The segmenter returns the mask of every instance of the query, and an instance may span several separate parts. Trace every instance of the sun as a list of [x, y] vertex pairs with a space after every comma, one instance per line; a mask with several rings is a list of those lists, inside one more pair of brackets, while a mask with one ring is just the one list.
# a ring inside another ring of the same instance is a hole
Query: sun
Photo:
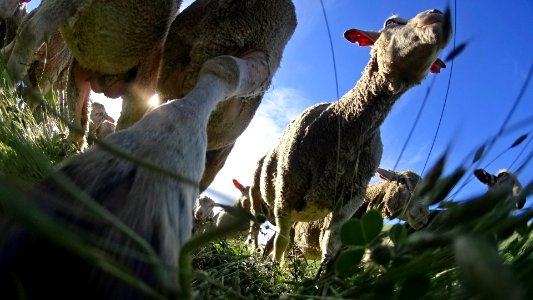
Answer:
[[159, 106], [160, 102], [160, 100], [158, 95], [157, 93], [153, 95], [149, 100], [149, 104], [153, 107], [155, 108], [155, 107]]

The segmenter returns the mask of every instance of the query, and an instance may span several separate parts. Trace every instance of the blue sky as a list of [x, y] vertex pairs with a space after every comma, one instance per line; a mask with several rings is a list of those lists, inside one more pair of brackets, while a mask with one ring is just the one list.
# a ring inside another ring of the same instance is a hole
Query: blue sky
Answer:
[[[454, 62], [448, 97], [440, 130], [426, 171], [445, 150], [449, 148], [447, 173], [467, 160], [470, 164], [472, 152], [497, 133], [510, 111], [533, 63], [533, 29], [532, 25], [533, 3], [529, 0], [500, 1], [488, 0], [484, 1], [457, 1], [455, 37], [457, 45], [468, 41], [468, 47]], [[234, 177], [244, 184], [250, 184], [255, 162], [274, 145], [287, 124], [306, 108], [316, 103], [334, 101], [337, 97], [331, 50], [324, 18], [319, 0], [294, 0], [299, 24], [285, 51], [281, 65], [265, 98], [249, 128], [239, 139], [223, 170], [219, 174], [210, 189], [219, 192], [212, 196], [222, 202], [229, 202], [239, 194], [230, 181]], [[341, 96], [354, 86], [369, 58], [369, 48], [361, 48], [343, 39], [343, 32], [350, 28], [378, 30], [388, 16], [396, 13], [407, 19], [421, 11], [433, 8], [444, 10], [448, 1], [422, 1], [416, 0], [386, 1], [324, 0], [336, 59], [339, 92]], [[421, 172], [429, 152], [442, 109], [451, 70], [451, 62], [447, 62], [448, 67], [437, 75], [428, 75], [427, 79], [404, 95], [397, 103], [381, 128], [384, 147], [381, 168], [393, 168], [433, 76], [437, 77], [424, 111], [397, 169], [410, 169]], [[533, 137], [533, 121], [512, 132], [499, 138], [480, 165], [493, 173], [503, 168], [508, 168], [518, 156], [518, 162], [510, 169], [514, 171], [533, 151], [533, 143], [529, 143]], [[509, 120], [507, 128], [533, 116], [533, 83], [527, 89], [522, 99]], [[463, 200], [486, 191], [486, 187], [474, 179], [453, 198]], [[533, 163], [528, 163], [518, 175], [524, 185], [533, 180]], [[528, 137], [522, 144], [506, 152], [487, 167], [489, 162], [507, 148], [521, 135], [527, 133]], [[115, 100], [106, 105], [112, 114], [119, 114], [120, 103]], [[440, 56], [444, 58], [452, 49], [453, 40]], [[30, 7], [34, 7], [39, 1], [30, 1]], [[526, 205], [533, 205], [531, 196]], [[100, 102], [102, 97], [94, 96]], [[450, 2], [454, 13], [454, 3]], [[467, 175], [471, 176], [471, 167]]]

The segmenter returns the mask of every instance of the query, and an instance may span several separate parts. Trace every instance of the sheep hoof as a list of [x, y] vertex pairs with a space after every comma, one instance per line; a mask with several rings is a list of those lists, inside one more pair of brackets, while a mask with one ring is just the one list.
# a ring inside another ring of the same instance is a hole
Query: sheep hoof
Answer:
[[255, 51], [241, 58], [226, 55], [213, 58], [204, 63], [200, 72], [199, 76], [209, 73], [221, 78], [228, 84], [230, 93], [227, 97], [246, 96], [252, 96], [261, 92], [266, 88], [266, 83], [269, 77], [269, 71], [266, 56], [263, 52]]

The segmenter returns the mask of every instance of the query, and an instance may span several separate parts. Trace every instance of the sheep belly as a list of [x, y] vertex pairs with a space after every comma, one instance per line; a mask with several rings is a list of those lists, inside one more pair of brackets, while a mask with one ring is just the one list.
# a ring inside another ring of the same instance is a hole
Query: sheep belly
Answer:
[[304, 206], [302, 210], [294, 210], [291, 216], [292, 221], [297, 222], [311, 222], [317, 220], [322, 219], [328, 215], [332, 211], [328, 208], [326, 208], [318, 202], [312, 201], [306, 201]]

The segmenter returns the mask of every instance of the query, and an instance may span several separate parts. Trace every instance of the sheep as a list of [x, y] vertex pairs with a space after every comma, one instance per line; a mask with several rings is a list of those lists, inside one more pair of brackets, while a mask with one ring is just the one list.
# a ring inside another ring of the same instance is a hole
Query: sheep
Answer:
[[[296, 17], [294, 5], [291, 0], [272, 0], [268, 1], [248, 0], [197, 0], [179, 14], [171, 25], [165, 44], [157, 88], [157, 92], [161, 102], [182, 97], [194, 86], [200, 66], [210, 58], [221, 55], [240, 56], [254, 50], [260, 50], [267, 54], [270, 69], [273, 76], [280, 64], [283, 50], [296, 27]], [[208, 150], [206, 154], [206, 167], [200, 187], [201, 192], [208, 187], [224, 164], [236, 140], [248, 126], [263, 97], [263, 93], [247, 98], [243, 97], [231, 99], [219, 105], [212, 115], [208, 127]], [[131, 126], [149, 109], [146, 99], [137, 94], [127, 93], [124, 97], [122, 112], [117, 125], [117, 131]], [[272, 77], [265, 84], [270, 85]]]
[[115, 132], [115, 120], [107, 114], [107, 113], [103, 104], [97, 102], [93, 102], [91, 106], [91, 111], [90, 115], [91, 117], [91, 121], [89, 125], [89, 134], [100, 140], [111, 134]]
[[[225, 210], [223, 205], [217, 204], [214, 200], [204, 195], [203, 197], [199, 198], [195, 205], [194, 213], [195, 225], [199, 225], [211, 219], [217, 228], [231, 223], [236, 219], [233, 215]], [[243, 208], [249, 211], [251, 206], [249, 195], [249, 186], [244, 186], [235, 179], [233, 179], [233, 185], [242, 193], [236, 200], [233, 206]], [[242, 222], [242, 227], [237, 228], [235, 229], [244, 231], [249, 229], [247, 222]], [[220, 209], [215, 212], [215, 208], [219, 208]]]
[[[355, 218], [361, 218], [363, 214], [372, 209], [380, 210], [382, 217], [391, 219], [396, 217], [409, 223], [412, 228], [420, 228], [428, 222], [429, 212], [427, 205], [411, 198], [416, 187], [422, 179], [418, 174], [410, 170], [399, 172], [390, 171], [379, 168], [376, 170], [380, 176], [384, 180], [376, 184], [368, 186], [363, 203], [357, 210], [353, 216]], [[321, 253], [320, 243], [326, 230], [324, 226], [329, 223], [329, 214], [326, 218], [311, 222], [299, 222], [295, 224], [293, 234], [291, 234], [291, 244], [303, 250], [304, 256], [309, 259], [321, 259]]]
[[77, 88], [72, 91], [78, 102], [72, 105], [75, 113], [73, 117], [75, 125], [80, 125], [81, 134], [75, 132], [68, 137], [82, 147], [84, 143], [83, 139], [87, 130], [88, 118], [88, 95], [91, 89], [114, 99], [126, 93], [154, 94], [156, 82], [165, 37], [171, 24], [177, 13], [182, 0], [137, 1], [133, 0], [110, 1], [100, 0], [44, 0], [22, 23], [14, 41], [2, 49], [3, 56], [7, 58], [7, 69], [17, 82], [27, 75], [27, 70], [33, 60], [33, 54], [50, 35], [58, 30], [75, 59], [72, 68], [72, 76]]
[[215, 201], [209, 197], [207, 196], [203, 196], [199, 198], [198, 198], [195, 204], [193, 213], [195, 221], [204, 222], [208, 221], [209, 220], [213, 220], [217, 217], [216, 216], [214, 212], [214, 208], [217, 206]]
[[[332, 217], [323, 238], [322, 249], [324, 263], [340, 246], [339, 230], [362, 204], [367, 185], [381, 160], [382, 148], [379, 128], [395, 102], [410, 88], [420, 83], [426, 76], [430, 67], [441, 60], [436, 57], [449, 41], [449, 28], [445, 30], [444, 14], [437, 10], [428, 10], [407, 21], [396, 16], [388, 19], [380, 32], [371, 32], [352, 29], [345, 32], [345, 37], [352, 42], [358, 42], [362, 45], [372, 45], [371, 58], [356, 86], [336, 102], [318, 104], [307, 109], [289, 125], [278, 142], [258, 164], [251, 189], [252, 209], [254, 213], [262, 211], [260, 203], [266, 203], [274, 218], [279, 231], [274, 240], [274, 260], [280, 263], [287, 248], [290, 229], [294, 223], [316, 221], [331, 213]], [[251, 224], [253, 236], [257, 237], [258, 225]]]
[[26, 14], [26, 2], [30, 1], [8, 0], [2, 0], [0, 3], [0, 48], [1, 48], [10, 43], [14, 38], [17, 29], [20, 23]]
[[516, 209], [522, 209], [526, 202], [526, 198], [524, 192], [522, 194], [523, 188], [520, 182], [515, 174], [508, 170], [504, 169], [500, 170], [495, 176], [483, 169], [475, 169], [474, 174], [479, 181], [488, 186], [489, 192], [495, 192], [504, 191], [509, 194], [506, 201], [513, 205]]
[[[69, 229], [84, 238], [83, 232], [90, 232], [90, 238], [99, 237], [95, 243], [91, 238], [87, 242], [101, 253], [107, 253], [121, 262], [153, 288], [163, 293], [178, 282], [178, 260], [181, 246], [189, 239], [192, 229], [192, 205], [198, 193], [198, 184], [203, 173], [207, 143], [207, 126], [210, 114], [218, 103], [236, 96], [250, 97], [261, 93], [271, 75], [266, 54], [256, 51], [239, 58], [223, 55], [206, 61], [200, 71], [196, 85], [184, 98], [171, 101], [151, 111], [132, 127], [113, 134], [104, 139], [105, 144], [99, 144], [65, 162], [59, 170], [59, 174], [67, 177], [151, 245], [160, 258], [162, 265], [152, 266], [133, 243], [118, 232], [116, 228], [96, 219], [92, 213], [88, 213], [86, 207], [77, 202], [52, 178], [41, 183], [34, 191], [36, 209], [52, 216], [59, 222], [67, 224]], [[3, 294], [16, 293], [19, 285], [25, 288], [27, 297], [59, 298], [120, 299], [144, 298], [140, 292], [97, 270], [91, 265], [34, 234], [30, 235], [24, 229], [15, 226], [12, 230], [0, 232], [0, 288]], [[140, 164], [111, 153], [108, 147], [112, 147], [145, 162]], [[6, 216], [10, 212], [7, 199], [1, 199]], [[11, 272], [16, 275], [18, 284], [9, 281]], [[164, 170], [160, 171], [147, 167], [146, 162]], [[181, 177], [169, 176], [168, 171]], [[41, 228], [37, 224], [33, 230]]]

